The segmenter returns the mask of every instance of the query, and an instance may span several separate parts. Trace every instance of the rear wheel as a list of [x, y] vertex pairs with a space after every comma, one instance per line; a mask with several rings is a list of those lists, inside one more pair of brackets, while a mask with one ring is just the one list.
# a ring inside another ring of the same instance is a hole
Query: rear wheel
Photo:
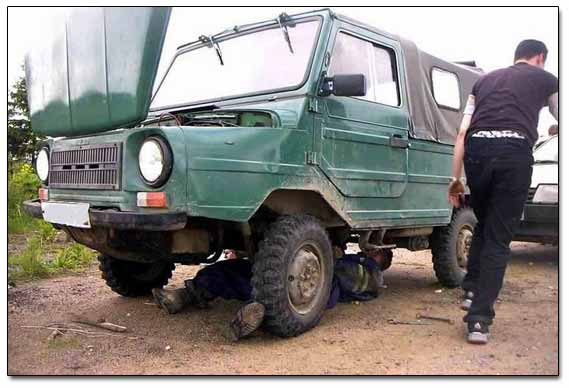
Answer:
[[253, 269], [253, 298], [266, 307], [264, 325], [268, 331], [283, 337], [296, 336], [316, 326], [322, 317], [330, 295], [333, 271], [333, 262], [332, 247], [327, 233], [315, 217], [303, 215], [283, 216], [273, 223], [260, 244], [259, 250], [255, 257]]
[[477, 221], [472, 209], [468, 207], [464, 207], [454, 211], [451, 222], [448, 226], [436, 228], [431, 236], [430, 242], [432, 249], [432, 257], [435, 273], [440, 283], [445, 286], [451, 288], [460, 286], [465, 273], [471, 243], [474, 231]]
[[123, 296], [130, 297], [134, 297], [150, 295], [153, 288], [161, 288], [168, 283], [175, 268], [175, 264], [160, 261], [152, 263], [143, 263], [121, 260], [105, 255], [100, 255], [98, 259], [100, 263], [99, 268], [102, 273], [102, 277], [113, 291]]

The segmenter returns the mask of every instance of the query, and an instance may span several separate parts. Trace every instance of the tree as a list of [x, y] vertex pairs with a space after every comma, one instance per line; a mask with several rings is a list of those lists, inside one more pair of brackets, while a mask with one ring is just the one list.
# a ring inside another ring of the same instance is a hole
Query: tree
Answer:
[[21, 76], [14, 84], [9, 92], [8, 111], [8, 152], [9, 162], [22, 161], [29, 161], [33, 159], [39, 145], [45, 138], [32, 132], [31, 126], [30, 115], [27, 98], [27, 90], [24, 76]]

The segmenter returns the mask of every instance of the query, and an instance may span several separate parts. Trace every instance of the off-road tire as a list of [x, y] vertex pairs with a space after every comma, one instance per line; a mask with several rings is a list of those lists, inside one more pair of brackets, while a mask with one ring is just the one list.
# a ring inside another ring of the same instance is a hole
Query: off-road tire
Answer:
[[458, 240], [460, 231], [465, 227], [467, 227], [474, 231], [477, 221], [473, 211], [470, 207], [463, 207], [454, 211], [450, 224], [446, 226], [435, 228], [430, 238], [433, 265], [436, 276], [440, 283], [445, 287], [454, 288], [460, 286], [465, 274], [465, 269], [459, 265], [458, 252]]
[[98, 259], [100, 263], [99, 268], [102, 274], [101, 277], [105, 280], [107, 285], [115, 292], [126, 297], [136, 297], [150, 295], [153, 288], [161, 288], [167, 284], [176, 266], [172, 263], [163, 262], [145, 263], [140, 263], [116, 259], [105, 255], [99, 255]]
[[[287, 337], [296, 336], [312, 328], [318, 324], [325, 310], [330, 294], [333, 275], [333, 260], [332, 247], [327, 233], [315, 217], [305, 215], [282, 216], [273, 223], [265, 234], [254, 260], [252, 284], [254, 300], [263, 304], [266, 309], [263, 325], [266, 330], [281, 337]], [[295, 255], [306, 244], [313, 244], [318, 250], [316, 255], [320, 261], [322, 285], [314, 298], [314, 305], [306, 312], [302, 314], [297, 312], [289, 296], [288, 283], [289, 279], [288, 271]]]

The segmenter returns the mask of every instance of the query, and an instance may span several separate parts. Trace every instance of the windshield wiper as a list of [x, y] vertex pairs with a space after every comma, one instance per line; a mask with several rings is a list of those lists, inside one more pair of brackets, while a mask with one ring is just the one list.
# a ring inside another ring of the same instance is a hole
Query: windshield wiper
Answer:
[[221, 50], [219, 45], [218, 42], [214, 41], [213, 36], [208, 36], [202, 35], [197, 39], [202, 42], [206, 44], [208, 48], [215, 48], [217, 56], [222, 66], [224, 65], [224, 63]]
[[224, 127], [228, 126], [233, 127], [237, 127], [240, 125], [221, 119], [215, 119], [209, 118], [207, 119], [194, 119], [192, 120], [187, 124], [192, 125], [198, 124], [196, 125], [205, 124], [211, 124], [218, 125]]
[[188, 125], [198, 124], [196, 125], [205, 124], [212, 124], [222, 126], [232, 126], [236, 127], [239, 125], [229, 120], [234, 120], [238, 117], [233, 114], [223, 114], [209, 113], [211, 114], [203, 113], [199, 113], [197, 114], [190, 114], [185, 116], [188, 120]]
[[288, 31], [287, 24], [291, 24], [291, 26], [294, 26], [294, 23], [292, 23], [292, 20], [289, 15], [283, 12], [276, 19], [283, 33], [284, 38], [288, 46], [291, 53], [294, 54], [294, 52], [291, 41]]

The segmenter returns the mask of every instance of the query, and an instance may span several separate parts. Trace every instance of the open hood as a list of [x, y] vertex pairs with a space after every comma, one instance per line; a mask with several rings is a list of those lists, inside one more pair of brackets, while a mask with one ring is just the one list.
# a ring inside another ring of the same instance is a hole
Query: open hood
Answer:
[[101, 8], [101, 7], [73, 9], [62, 22], [44, 34], [45, 38], [37, 41], [37, 45], [27, 53], [25, 66], [29, 105], [33, 131], [49, 136], [75, 136], [102, 132], [136, 124], [146, 118], [170, 14], [170, 8], [164, 7]]

